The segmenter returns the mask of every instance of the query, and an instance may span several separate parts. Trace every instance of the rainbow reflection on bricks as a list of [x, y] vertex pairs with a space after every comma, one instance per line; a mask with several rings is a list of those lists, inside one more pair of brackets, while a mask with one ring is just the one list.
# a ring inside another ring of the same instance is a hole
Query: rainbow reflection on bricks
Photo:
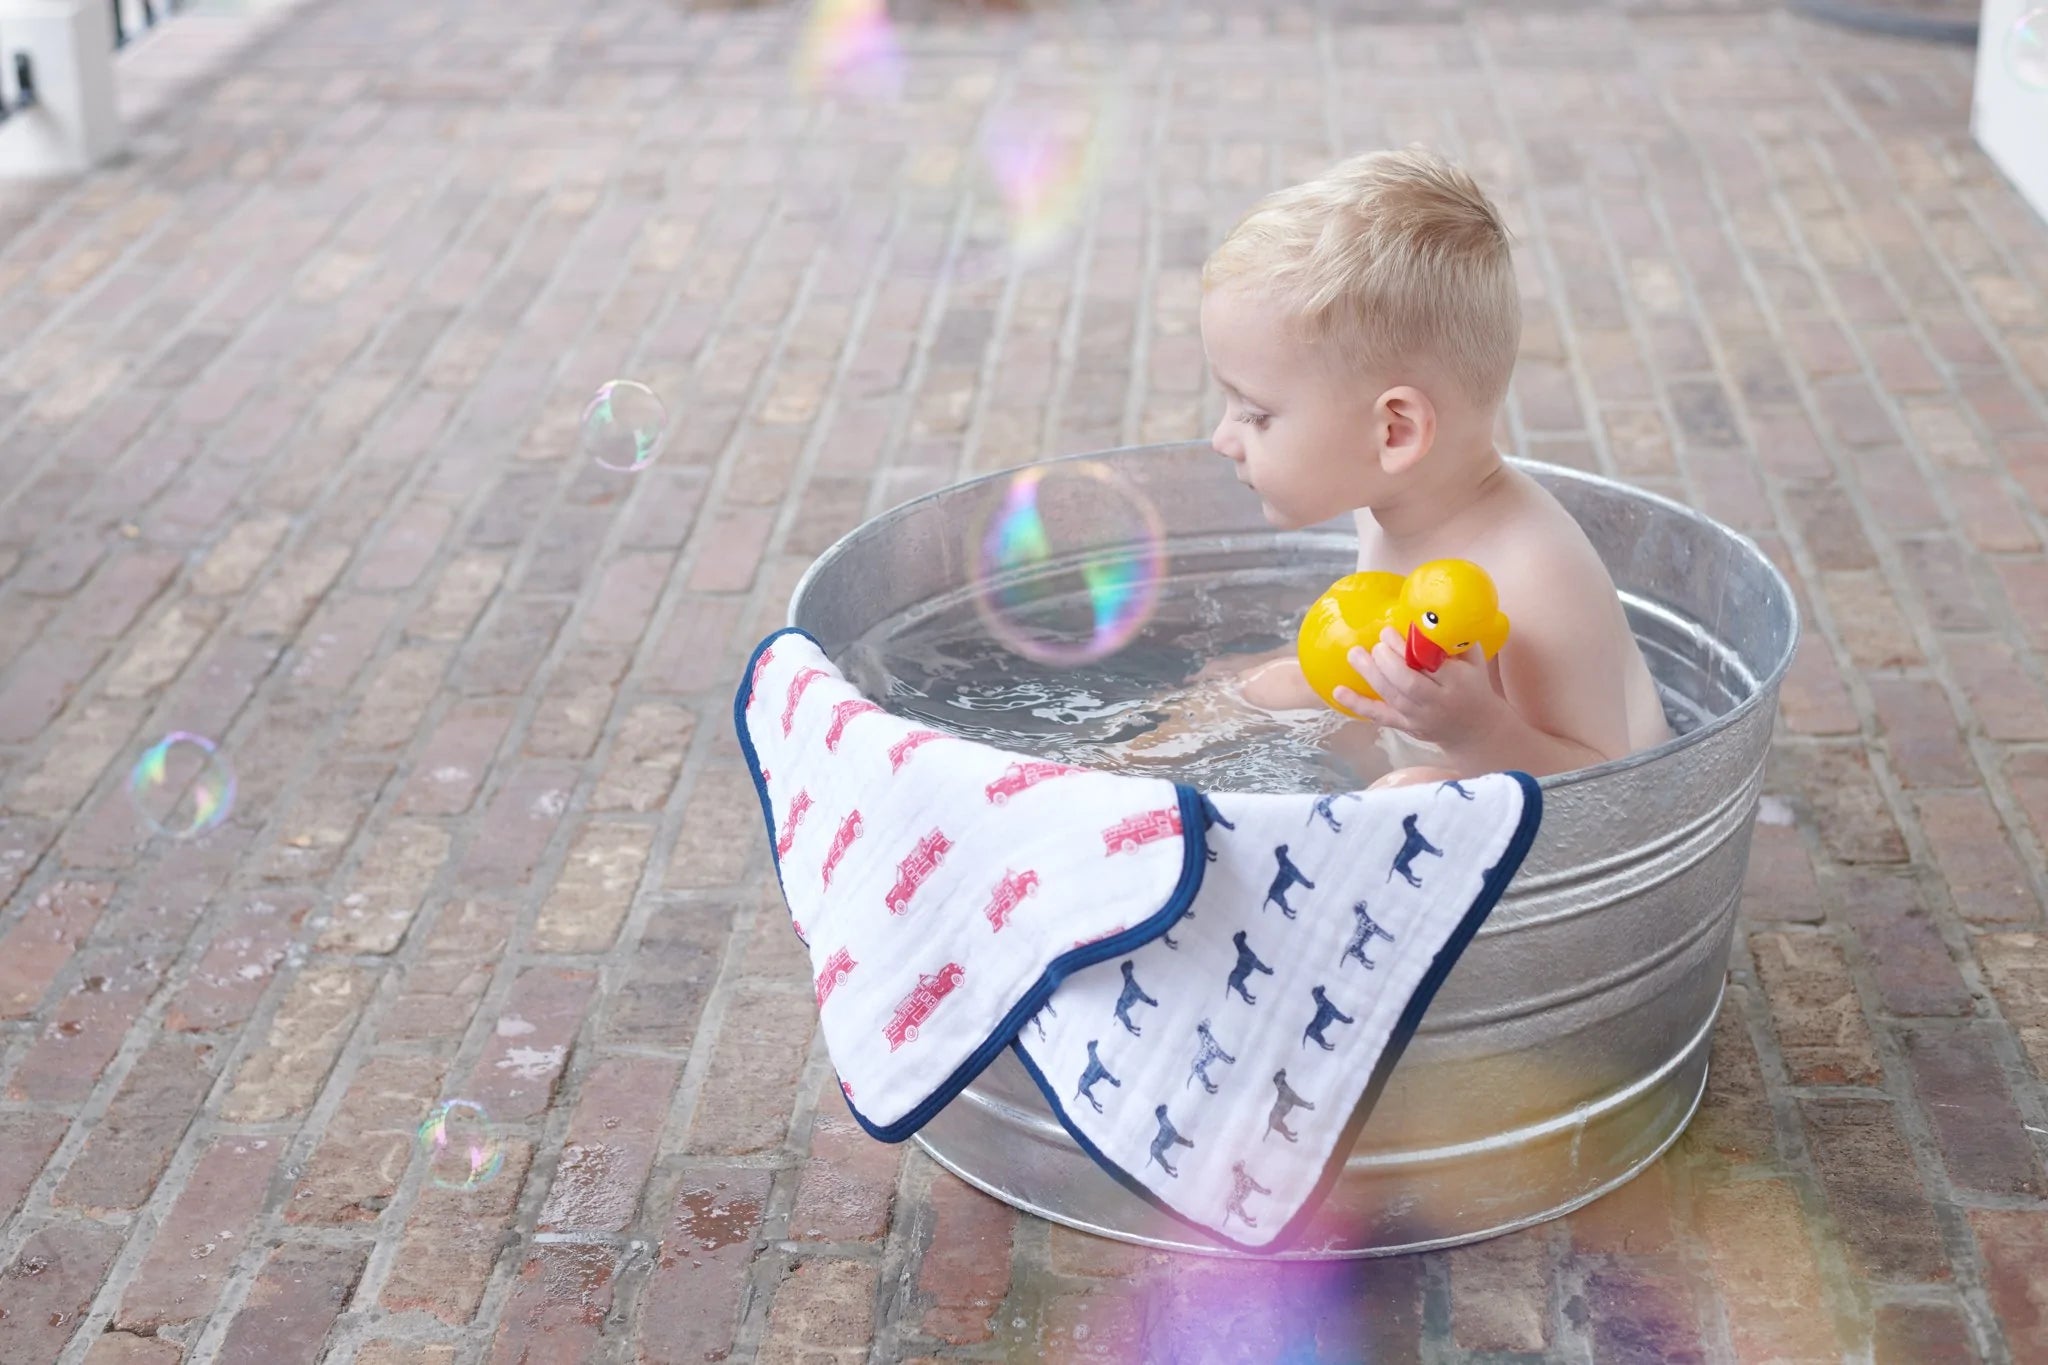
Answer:
[[903, 54], [888, 16], [886, 0], [814, 0], [791, 68], [792, 84], [804, 95], [842, 95], [857, 99], [892, 100], [902, 95], [904, 77]]
[[213, 741], [193, 733], [178, 731], [166, 735], [144, 752], [131, 771], [128, 788], [131, 801], [142, 820], [156, 833], [179, 839], [194, 838], [220, 825], [231, 809], [236, 787], [235, 775]]
[[975, 603], [986, 627], [1006, 648], [1037, 663], [1068, 668], [1101, 659], [1127, 646], [1149, 619], [1157, 601], [1164, 561], [1162, 524], [1150, 502], [1103, 464], [1084, 461], [1021, 469], [1004, 486], [1000, 501], [978, 528]]
[[600, 387], [582, 413], [580, 443], [586, 455], [604, 468], [620, 472], [638, 472], [656, 459], [667, 438], [667, 411], [657, 395], [645, 385], [629, 380], [613, 380]]
[[451, 1099], [436, 1106], [418, 1127], [418, 1147], [428, 1166], [428, 1177], [436, 1187], [454, 1190], [473, 1190], [493, 1178], [504, 1165], [504, 1147], [483, 1106], [465, 1099]]
[[2048, 7], [2039, 7], [2023, 13], [2009, 30], [2004, 47], [2006, 64], [2014, 79], [2026, 88], [2048, 92]]

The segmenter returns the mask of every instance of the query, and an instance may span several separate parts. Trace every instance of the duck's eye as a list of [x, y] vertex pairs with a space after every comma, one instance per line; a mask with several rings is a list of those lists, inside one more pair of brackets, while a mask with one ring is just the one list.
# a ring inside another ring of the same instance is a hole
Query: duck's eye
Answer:
[[1434, 627], [1440, 624], [1438, 613], [1432, 612], [1424, 612], [1424, 621], [1429, 627]]

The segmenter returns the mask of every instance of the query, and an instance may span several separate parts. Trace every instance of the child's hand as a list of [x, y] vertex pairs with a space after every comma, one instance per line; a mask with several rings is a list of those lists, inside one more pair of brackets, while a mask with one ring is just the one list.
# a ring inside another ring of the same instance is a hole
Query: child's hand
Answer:
[[1377, 702], [1347, 687], [1333, 690], [1338, 703], [1359, 717], [1405, 733], [1417, 740], [1445, 748], [1472, 744], [1512, 714], [1504, 698], [1493, 690], [1483, 646], [1474, 646], [1467, 654], [1448, 657], [1434, 675], [1407, 667], [1404, 641], [1389, 627], [1370, 654], [1360, 646], [1350, 651], [1347, 661], [1380, 696]]

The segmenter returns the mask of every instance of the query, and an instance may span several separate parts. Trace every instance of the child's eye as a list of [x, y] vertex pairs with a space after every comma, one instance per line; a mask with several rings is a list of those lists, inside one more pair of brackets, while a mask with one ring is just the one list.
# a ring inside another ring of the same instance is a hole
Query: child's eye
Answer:
[[1248, 410], [1239, 414], [1237, 420], [1250, 425], [1259, 430], [1265, 429], [1270, 420], [1269, 414]]

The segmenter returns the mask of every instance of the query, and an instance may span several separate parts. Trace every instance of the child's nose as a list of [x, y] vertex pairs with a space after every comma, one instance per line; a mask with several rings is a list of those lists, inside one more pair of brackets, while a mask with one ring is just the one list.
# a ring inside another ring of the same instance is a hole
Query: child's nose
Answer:
[[1232, 460], [1241, 462], [1243, 458], [1242, 444], [1236, 440], [1235, 425], [1227, 415], [1218, 424], [1212, 436], [1212, 448], [1218, 453]]

